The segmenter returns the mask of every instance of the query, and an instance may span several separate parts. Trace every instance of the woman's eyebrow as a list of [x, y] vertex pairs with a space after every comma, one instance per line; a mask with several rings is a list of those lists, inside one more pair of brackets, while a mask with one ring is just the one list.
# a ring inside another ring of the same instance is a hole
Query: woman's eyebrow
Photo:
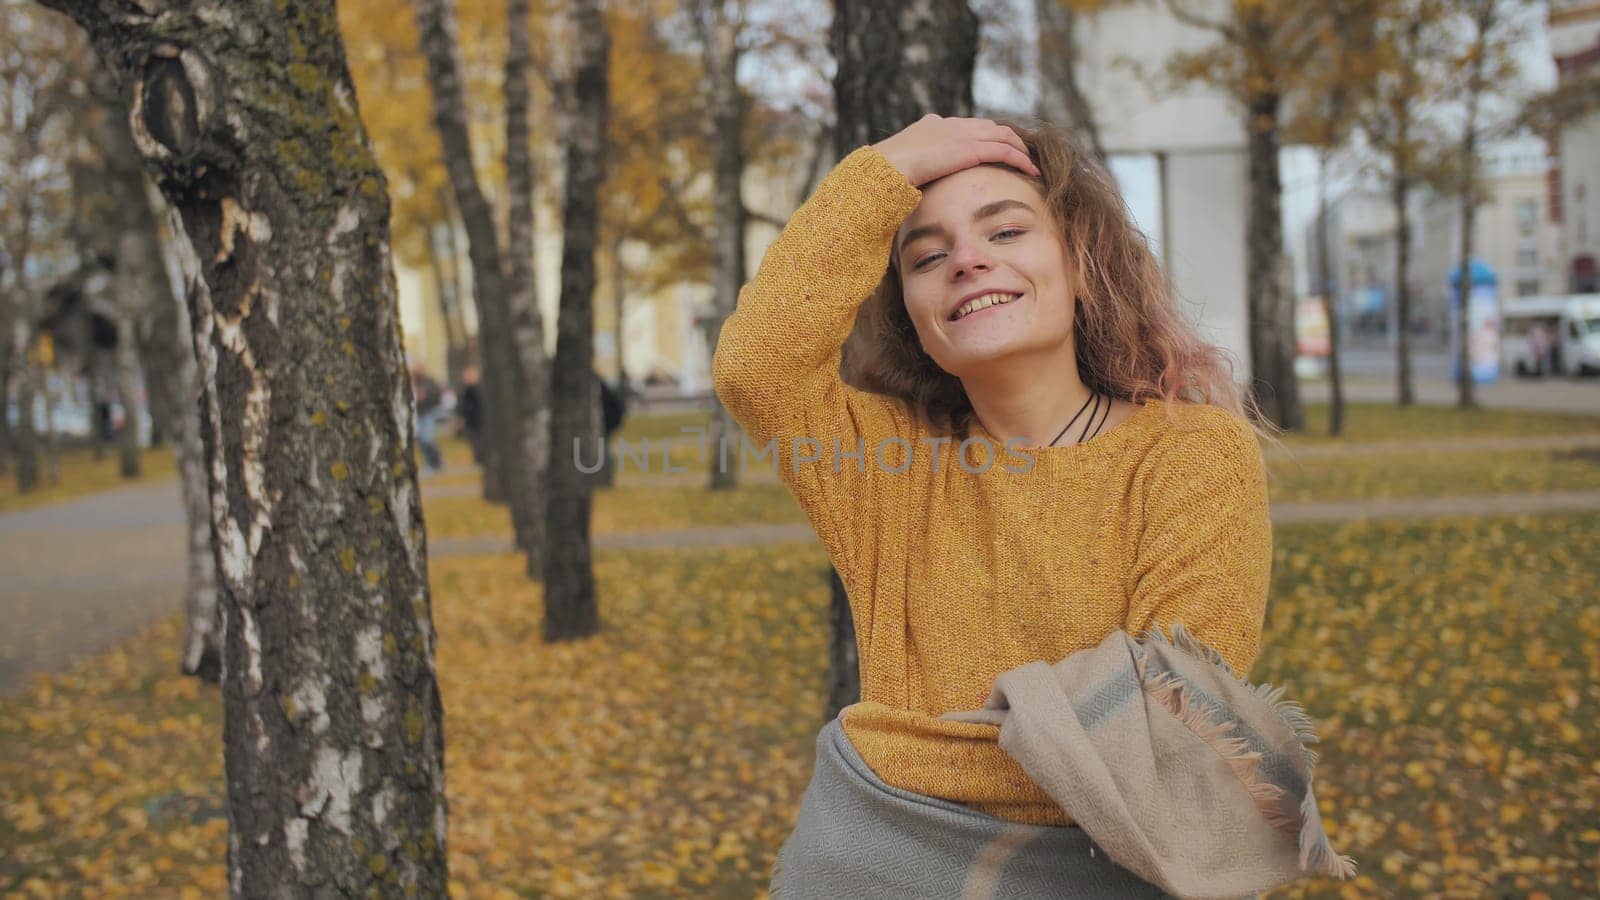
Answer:
[[[972, 216], [972, 221], [977, 222], [1012, 208], [1018, 208], [1031, 212], [1035, 210], [1028, 204], [1019, 200], [1007, 198], [992, 202], [978, 208]], [[900, 252], [913, 241], [926, 236], [947, 234], [946, 230], [942, 225], [935, 223], [915, 227], [906, 233], [900, 244]]]

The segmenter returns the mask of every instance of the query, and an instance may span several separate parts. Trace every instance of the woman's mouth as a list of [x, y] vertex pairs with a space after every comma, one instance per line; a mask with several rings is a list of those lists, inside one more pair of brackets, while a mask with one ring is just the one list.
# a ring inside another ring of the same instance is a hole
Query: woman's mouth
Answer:
[[964, 320], [992, 308], [1008, 304], [1019, 298], [1021, 294], [1009, 292], [992, 292], [969, 301], [961, 306], [952, 315], [949, 321], [956, 322]]

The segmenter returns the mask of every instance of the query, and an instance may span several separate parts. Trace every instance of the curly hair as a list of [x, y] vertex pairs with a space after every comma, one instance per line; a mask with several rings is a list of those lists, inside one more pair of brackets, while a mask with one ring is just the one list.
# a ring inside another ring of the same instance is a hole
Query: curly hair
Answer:
[[[1253, 401], [1235, 380], [1233, 359], [1225, 349], [1203, 341], [1176, 305], [1164, 273], [1105, 166], [1071, 135], [1047, 123], [1000, 120], [1021, 138], [1042, 174], [1035, 178], [1002, 163], [991, 163], [1030, 183], [1044, 200], [1076, 275], [1077, 294], [1073, 328], [1077, 367], [1084, 385], [1101, 394], [1138, 403], [1150, 398], [1212, 404], [1247, 419], [1259, 434], [1266, 434]], [[974, 423], [975, 415], [960, 379], [940, 368], [923, 349], [905, 305], [897, 263], [893, 255], [879, 287], [863, 303], [843, 351], [841, 375], [853, 387], [897, 398], [936, 431], [966, 437]]]

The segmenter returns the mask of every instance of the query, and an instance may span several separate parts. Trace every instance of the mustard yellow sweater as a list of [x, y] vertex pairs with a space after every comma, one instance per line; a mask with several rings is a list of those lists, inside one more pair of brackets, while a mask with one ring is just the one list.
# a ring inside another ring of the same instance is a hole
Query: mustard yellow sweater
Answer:
[[711, 365], [716, 393], [758, 448], [774, 440], [778, 472], [805, 512], [848, 590], [859, 648], [863, 700], [842, 712], [844, 731], [873, 770], [893, 786], [966, 804], [1011, 821], [1070, 825], [1070, 821], [999, 747], [994, 726], [940, 721], [941, 713], [981, 706], [997, 674], [1035, 659], [1051, 662], [1097, 644], [1118, 627], [1134, 634], [1180, 620], [1244, 674], [1257, 656], [1269, 582], [1271, 537], [1262, 454], [1247, 423], [1219, 407], [1149, 401], [1120, 425], [1083, 444], [1049, 448], [1007, 448], [978, 426], [997, 454], [972, 443], [960, 464], [957, 441], [940, 442], [895, 399], [850, 388], [839, 377], [840, 350], [860, 305], [886, 272], [892, 237], [922, 194], [876, 150], [864, 145], [836, 165], [771, 245], [721, 332]]

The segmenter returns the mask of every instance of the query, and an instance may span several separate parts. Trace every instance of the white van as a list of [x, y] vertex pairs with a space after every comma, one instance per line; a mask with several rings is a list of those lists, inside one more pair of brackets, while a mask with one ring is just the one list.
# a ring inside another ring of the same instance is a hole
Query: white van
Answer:
[[1502, 305], [1501, 351], [1503, 368], [1520, 376], [1554, 374], [1579, 374], [1600, 373], [1600, 294], [1507, 298]]

